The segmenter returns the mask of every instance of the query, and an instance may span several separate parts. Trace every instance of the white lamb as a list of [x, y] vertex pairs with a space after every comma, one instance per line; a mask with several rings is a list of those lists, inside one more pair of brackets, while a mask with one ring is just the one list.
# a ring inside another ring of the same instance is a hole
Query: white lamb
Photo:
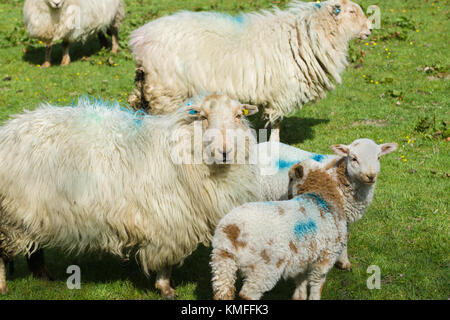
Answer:
[[106, 39], [103, 33], [107, 31], [112, 36], [112, 52], [115, 53], [119, 50], [118, 33], [125, 14], [123, 0], [26, 0], [24, 7], [24, 23], [31, 37], [37, 38], [46, 44], [45, 60], [41, 67], [51, 67], [51, 52], [53, 44], [57, 41], [63, 40], [63, 56], [61, 65], [68, 65], [70, 62], [69, 47], [71, 42], [78, 41], [84, 41], [91, 35], [98, 33], [99, 38], [102, 46], [106, 46]]
[[239, 295], [245, 299], [259, 299], [263, 293], [272, 289], [280, 278], [295, 278], [297, 286], [293, 299], [307, 299], [307, 286], [310, 287], [309, 299], [320, 299], [321, 290], [328, 272], [338, 259], [346, 246], [348, 234], [348, 224], [360, 219], [372, 201], [375, 186], [380, 169], [379, 158], [397, 149], [397, 144], [393, 143], [378, 145], [368, 139], [359, 139], [348, 146], [342, 145], [335, 145], [330, 148], [343, 158], [334, 160], [325, 165], [311, 159], [307, 160], [292, 167], [289, 172], [289, 201], [247, 203], [233, 210], [222, 219], [217, 226], [213, 241], [213, 251], [211, 261], [213, 276], [212, 282], [215, 299], [233, 299], [235, 295], [236, 270], [241, 270], [245, 281]]
[[36, 110], [15, 116], [0, 128], [0, 293], [7, 292], [5, 262], [19, 254], [30, 254], [44, 247], [58, 247], [74, 253], [98, 250], [124, 256], [135, 248], [143, 270], [147, 274], [152, 270], [158, 271], [156, 285], [165, 297], [173, 297], [175, 293], [169, 284], [171, 266], [180, 263], [202, 243], [209, 244], [217, 222], [231, 209], [247, 202], [259, 199], [258, 173], [256, 165], [227, 164], [230, 151], [236, 146], [218, 135], [199, 142], [218, 152], [206, 153], [205, 160], [194, 164], [178, 163], [173, 160], [180, 154], [195, 153], [188, 148], [197, 129], [202, 135], [216, 128], [219, 133], [226, 129], [248, 131], [248, 122], [242, 115], [258, 112], [256, 107], [244, 105], [226, 96], [212, 95], [181, 106], [174, 115], [166, 116], [138, 116], [122, 110], [119, 106], [107, 107], [99, 103], [82, 100], [77, 107], [56, 107], [46, 104]]
[[223, 92], [241, 101], [259, 105], [264, 108], [264, 114], [271, 124], [279, 123], [283, 116], [293, 112], [304, 104], [325, 97], [326, 91], [334, 88], [333, 81], [340, 83], [342, 73], [347, 65], [348, 41], [358, 37], [365, 39], [371, 34], [371, 24], [358, 5], [348, 0], [331, 0], [318, 4], [310, 2], [293, 1], [285, 11], [277, 9], [234, 16], [213, 12], [182, 12], [157, 19], [132, 32], [130, 43], [137, 67], [137, 88], [129, 98], [129, 102], [137, 108], [146, 108], [155, 115], [174, 112], [173, 106], [190, 96], [205, 92]]

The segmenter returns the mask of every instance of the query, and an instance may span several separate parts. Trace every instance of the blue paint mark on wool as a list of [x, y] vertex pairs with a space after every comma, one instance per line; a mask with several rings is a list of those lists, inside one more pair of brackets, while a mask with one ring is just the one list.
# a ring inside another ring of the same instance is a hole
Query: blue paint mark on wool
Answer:
[[310, 233], [316, 233], [317, 231], [317, 226], [315, 222], [311, 219], [307, 219], [309, 220], [305, 222], [301, 222], [297, 223], [294, 227], [294, 231], [295, 233], [298, 237], [302, 237]]
[[277, 164], [279, 169], [288, 169], [292, 167], [294, 165], [298, 163], [298, 161], [288, 161], [283, 159], [279, 159]]
[[320, 154], [313, 154], [315, 155], [311, 158], [314, 160], [318, 162], [322, 162], [325, 158], [325, 156]]
[[235, 16], [234, 15], [233, 20], [236, 22], [240, 24], [243, 24], [245, 20], [245, 18], [241, 15], [237, 16]]
[[307, 199], [312, 199], [317, 202], [319, 206], [323, 209], [327, 211], [330, 211], [330, 207], [327, 202], [318, 195], [319, 194], [313, 193], [305, 193], [307, 194], [302, 194], [292, 199], [292, 200], [299, 201], [297, 202], [303, 201]]

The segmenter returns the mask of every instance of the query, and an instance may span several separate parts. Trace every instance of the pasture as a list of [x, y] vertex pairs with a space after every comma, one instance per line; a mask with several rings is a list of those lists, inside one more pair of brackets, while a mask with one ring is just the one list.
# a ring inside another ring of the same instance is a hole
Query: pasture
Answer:
[[[448, 299], [450, 292], [450, 221], [449, 217], [450, 191], [450, 57], [448, 53], [450, 5], [447, 0], [358, 0], [364, 11], [373, 3], [381, 8], [381, 26], [368, 40], [353, 40], [349, 55], [351, 64], [343, 76], [343, 82], [321, 102], [305, 106], [303, 110], [285, 119], [281, 128], [281, 141], [316, 153], [331, 153], [329, 146], [336, 143], [349, 143], [358, 138], [366, 137], [378, 142], [398, 142], [399, 150], [381, 160], [382, 167], [373, 204], [363, 219], [352, 226], [349, 241], [349, 254], [353, 267], [351, 272], [334, 269], [329, 273], [323, 292], [323, 299]], [[28, 38], [22, 22], [23, 0], [4, 0], [0, 5], [0, 123], [24, 109], [35, 109], [41, 101], [68, 106], [78, 97], [86, 94], [126, 104], [127, 98], [133, 87], [135, 65], [127, 46], [129, 33], [147, 21], [181, 10], [214, 11], [237, 13], [269, 8], [273, 5], [284, 7], [288, 0], [236, 0], [126, 0], [126, 17], [120, 33], [121, 52], [114, 56], [106, 49], [100, 49], [97, 38], [90, 39], [85, 46], [78, 44], [71, 46], [72, 64], [60, 68], [61, 44], [55, 45], [53, 52], [53, 67], [41, 70], [45, 48], [37, 41]], [[108, 255], [71, 256], [57, 250], [46, 250], [47, 267], [57, 280], [50, 282], [35, 280], [28, 272], [25, 258], [16, 259], [14, 275], [8, 275], [9, 294], [0, 299], [162, 299], [154, 285], [154, 273], [150, 280], [144, 276], [133, 257], [124, 262]], [[179, 299], [212, 299], [209, 259], [210, 248], [201, 247], [181, 266], [174, 269], [174, 279]], [[265, 295], [265, 299], [290, 299], [294, 289], [293, 282], [281, 281], [274, 290]], [[69, 290], [66, 285], [68, 265], [80, 265], [82, 285], [80, 290]], [[380, 267], [382, 288], [369, 290], [365, 282], [370, 275], [366, 271], [372, 264]], [[262, 125], [255, 115], [255, 125]]]

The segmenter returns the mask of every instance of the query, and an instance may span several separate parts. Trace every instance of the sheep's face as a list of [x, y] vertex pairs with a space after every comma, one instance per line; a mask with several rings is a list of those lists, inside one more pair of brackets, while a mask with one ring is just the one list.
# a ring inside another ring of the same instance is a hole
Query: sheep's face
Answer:
[[207, 161], [213, 161], [216, 163], [233, 163], [238, 152], [240, 152], [237, 139], [243, 135], [248, 135], [250, 131], [245, 116], [251, 115], [258, 112], [258, 108], [252, 105], [242, 104], [226, 95], [219, 95], [215, 94], [206, 97], [199, 106], [194, 106], [189, 110], [190, 116], [197, 120], [201, 121], [203, 134], [202, 143], [203, 141], [203, 149], [206, 150], [206, 154], [209, 159], [204, 159]]
[[362, 39], [366, 39], [370, 35], [372, 30], [372, 26], [371, 21], [367, 18], [359, 5], [348, 0], [336, 0], [331, 3], [329, 7], [330, 13], [334, 16], [337, 21], [340, 34], [346, 35], [351, 39], [358, 38]]
[[60, 9], [63, 5], [65, 1], [66, 0], [46, 0], [47, 3], [49, 7], [53, 8], [54, 9]]
[[377, 180], [380, 170], [380, 157], [395, 151], [399, 146], [395, 143], [389, 143], [378, 145], [370, 139], [359, 139], [348, 145], [334, 145], [330, 148], [337, 154], [346, 157], [348, 176], [354, 181], [358, 181], [365, 184], [370, 185], [374, 184]]

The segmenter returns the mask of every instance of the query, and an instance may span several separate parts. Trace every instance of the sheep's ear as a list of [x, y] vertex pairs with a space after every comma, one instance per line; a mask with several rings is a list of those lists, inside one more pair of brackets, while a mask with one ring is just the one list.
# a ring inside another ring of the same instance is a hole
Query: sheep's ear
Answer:
[[349, 151], [349, 150], [348, 146], [340, 144], [338, 144], [330, 146], [331, 150], [336, 154], [344, 157], [348, 155]]
[[396, 143], [388, 143], [380, 145], [381, 149], [381, 155], [382, 155], [388, 154], [393, 152], [398, 149], [398, 144]]
[[300, 162], [292, 167], [291, 168], [289, 172], [289, 177], [292, 178], [302, 179], [304, 175], [304, 169]]
[[242, 106], [242, 112], [244, 116], [248, 116], [253, 115], [257, 113], [258, 113], [258, 107], [254, 105], [244, 104]]

